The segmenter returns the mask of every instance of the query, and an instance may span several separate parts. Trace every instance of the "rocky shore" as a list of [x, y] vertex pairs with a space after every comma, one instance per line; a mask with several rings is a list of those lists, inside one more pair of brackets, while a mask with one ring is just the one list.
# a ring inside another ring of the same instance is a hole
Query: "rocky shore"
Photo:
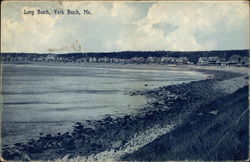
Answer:
[[[195, 69], [211, 76], [205, 80], [194, 81], [177, 85], [170, 85], [165, 87], [161, 87], [153, 90], [132, 92], [130, 95], [143, 95], [148, 99], [148, 103], [139, 114], [129, 115], [123, 117], [113, 118], [109, 116], [102, 120], [90, 121], [86, 121], [86, 124], [78, 122], [73, 126], [74, 130], [72, 132], [68, 132], [61, 134], [60, 132], [56, 135], [49, 135], [42, 136], [37, 140], [32, 139], [26, 143], [16, 143], [15, 146], [4, 146], [2, 149], [2, 155], [5, 160], [52, 160], [61, 159], [100, 160], [107, 160], [109, 159], [118, 160], [124, 157], [129, 153], [135, 152], [146, 145], [152, 142], [159, 137], [167, 133], [176, 129], [186, 121], [192, 117], [193, 113], [199, 110], [203, 106], [222, 97], [225, 97], [233, 93], [242, 87], [248, 84], [248, 77], [247, 73], [230, 72], [226, 71]], [[133, 158], [126, 158], [132, 161]], [[226, 90], [230, 87], [230, 91]]]
[[134, 161], [168, 161], [175, 160], [210, 161], [234, 161], [232, 160], [241, 161], [248, 160], [249, 146], [249, 120], [248, 95], [249, 93], [248, 86], [244, 86], [244, 87], [229, 95], [220, 98], [202, 106], [191, 114], [188, 119], [184, 121], [172, 131], [161, 136], [152, 142], [137, 150], [132, 153], [125, 154], [121, 159], [127, 161], [133, 160]]

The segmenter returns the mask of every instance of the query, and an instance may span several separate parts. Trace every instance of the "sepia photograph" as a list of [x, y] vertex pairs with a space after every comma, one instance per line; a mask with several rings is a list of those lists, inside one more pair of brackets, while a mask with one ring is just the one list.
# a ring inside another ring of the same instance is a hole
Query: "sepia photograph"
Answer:
[[1, 116], [0, 161], [63, 161], [67, 162], [148, 161], [249, 161], [249, 53], [250, 47], [249, 36], [249, 1], [186, 1], [2, 1], [1, 6], [1, 51], [0, 104]]

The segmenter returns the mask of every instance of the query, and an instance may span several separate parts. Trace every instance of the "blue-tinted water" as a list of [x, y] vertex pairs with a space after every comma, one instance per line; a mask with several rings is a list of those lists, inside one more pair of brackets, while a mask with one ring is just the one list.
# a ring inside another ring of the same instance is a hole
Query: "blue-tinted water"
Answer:
[[26, 140], [32, 137], [37, 137], [40, 132], [49, 133], [54, 133], [66, 131], [70, 131], [71, 127], [75, 122], [79, 121], [100, 119], [105, 117], [105, 115], [117, 116], [121, 116], [138, 112], [146, 103], [146, 99], [142, 96], [130, 96], [128, 93], [136, 90], [151, 89], [171, 84], [175, 84], [193, 80], [203, 79], [206, 76], [198, 72], [188, 71], [181, 71], [175, 68], [170, 68], [166, 66], [154, 65], [116, 65], [112, 64], [90, 65], [76, 65], [72, 66], [60, 65], [3, 65], [3, 99], [4, 103], [3, 110], [3, 144], [11, 144]]

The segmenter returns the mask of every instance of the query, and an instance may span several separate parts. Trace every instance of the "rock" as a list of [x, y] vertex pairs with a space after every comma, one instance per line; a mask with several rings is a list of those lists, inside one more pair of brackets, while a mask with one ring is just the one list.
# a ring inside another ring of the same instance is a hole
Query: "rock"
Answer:
[[[12, 150], [3, 150], [2, 155], [5, 160], [13, 160], [15, 158], [19, 157], [19, 159], [21, 155], [17, 153], [16, 153]], [[18, 157], [15, 157], [16, 156]]]
[[212, 110], [214, 111], [210, 111], [209, 113], [215, 115], [217, 115], [218, 111], [216, 110]]
[[15, 149], [14, 151], [13, 149], [13, 152], [9, 154], [10, 157], [6, 159], [11, 159], [15, 160], [16, 159], [24, 161], [29, 161], [30, 160], [29, 156]]
[[29, 142], [28, 140], [28, 145], [31, 145], [35, 143], [35, 140], [30, 140]]
[[62, 161], [68, 161], [70, 154], [66, 154], [62, 159]]
[[87, 128], [83, 129], [83, 132], [88, 135], [92, 135], [96, 133], [95, 132], [92, 128]]
[[42, 141], [38, 141], [38, 143], [37, 141], [35, 146], [38, 148], [43, 148], [44, 144]]
[[121, 147], [123, 143], [121, 140], [119, 141], [115, 141], [117, 142], [112, 143], [112, 148], [117, 149]]
[[107, 121], [105, 122], [109, 121], [110, 122], [114, 120], [109, 116], [108, 115], [105, 119], [104, 117], [104, 121]]
[[83, 132], [84, 126], [80, 123], [78, 121], [78, 125], [77, 123], [74, 127], [73, 125], [73, 131], [75, 132], [72, 132], [72, 135], [75, 136], [78, 132], [78, 134], [82, 134]]
[[124, 118], [125, 122], [127, 120], [131, 120], [131, 117], [129, 115], [125, 115]]
[[92, 143], [88, 146], [91, 148], [88, 148], [92, 151], [97, 151], [101, 149], [102, 147], [102, 145], [93, 143]]
[[[31, 146], [30, 146], [26, 148], [26, 152], [27, 151], [31, 154], [39, 153], [41, 150], [39, 148]], [[43, 146], [44, 148], [44, 145]]]
[[81, 123], [80, 122], [76, 122], [75, 126], [76, 125], [81, 125]]
[[70, 134], [75, 137], [79, 134], [75, 132], [75, 129], [74, 132], [73, 132]]
[[21, 143], [15, 143], [15, 146], [21, 146]]
[[64, 140], [64, 148], [68, 149], [66, 150], [71, 150], [75, 148], [75, 140], [72, 138], [67, 138], [65, 139]]
[[67, 141], [67, 145], [74, 145], [75, 143], [74, 139], [71, 139]]

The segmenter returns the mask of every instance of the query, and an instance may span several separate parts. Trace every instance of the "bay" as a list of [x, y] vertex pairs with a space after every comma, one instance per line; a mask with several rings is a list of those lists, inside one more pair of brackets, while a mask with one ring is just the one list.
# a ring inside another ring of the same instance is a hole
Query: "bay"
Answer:
[[131, 97], [130, 92], [152, 89], [172, 84], [177, 84], [190, 81], [203, 79], [207, 76], [198, 72], [181, 70], [177, 68], [164, 65], [130, 65], [108, 64], [74, 64], [70, 65], [56, 64], [23, 64], [13, 65], [3, 65], [3, 117], [2, 124], [3, 130], [2, 134], [3, 144], [11, 145], [17, 142], [21, 142], [26, 141], [31, 138], [37, 138], [42, 131], [43, 134], [71, 131], [74, 123], [80, 121], [104, 119], [107, 115], [115, 117], [138, 113], [147, 102], [146, 98], [140, 95]]

